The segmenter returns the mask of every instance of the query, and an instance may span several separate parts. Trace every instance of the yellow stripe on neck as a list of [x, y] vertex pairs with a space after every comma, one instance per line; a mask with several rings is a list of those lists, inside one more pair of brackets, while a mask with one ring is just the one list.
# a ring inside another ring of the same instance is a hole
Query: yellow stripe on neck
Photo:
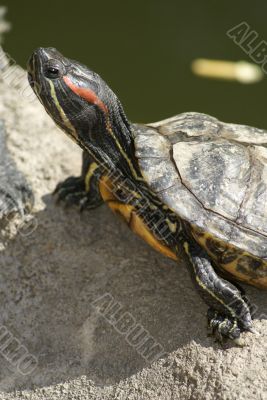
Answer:
[[56, 107], [65, 125], [69, 128], [73, 135], [74, 136], [70, 135], [70, 137], [74, 140], [79, 138], [75, 129], [67, 117], [58, 100], [53, 83], [49, 80], [48, 80], [50, 87], [50, 93]]

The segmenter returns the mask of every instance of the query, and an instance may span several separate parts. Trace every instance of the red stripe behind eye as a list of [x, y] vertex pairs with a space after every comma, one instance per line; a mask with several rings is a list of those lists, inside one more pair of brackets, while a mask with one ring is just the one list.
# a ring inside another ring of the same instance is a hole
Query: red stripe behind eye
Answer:
[[74, 84], [67, 76], [64, 76], [63, 79], [64, 81], [71, 90], [76, 94], [81, 97], [89, 103], [97, 105], [104, 113], [108, 113], [108, 109], [106, 105], [101, 101], [95, 93], [95, 92], [88, 88], [79, 87]]

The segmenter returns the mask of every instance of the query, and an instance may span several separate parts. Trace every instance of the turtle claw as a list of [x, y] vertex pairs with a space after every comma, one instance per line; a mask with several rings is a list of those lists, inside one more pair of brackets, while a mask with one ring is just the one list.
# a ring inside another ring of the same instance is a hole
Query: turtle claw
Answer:
[[250, 326], [247, 330], [247, 331], [256, 335], [260, 335], [260, 334], [255, 328], [251, 327]]
[[84, 208], [84, 203], [86, 202], [87, 198], [86, 193], [82, 192], [78, 192], [78, 193], [67, 193], [62, 194], [62, 192], [58, 197], [56, 203], [58, 204], [62, 203], [64, 208], [78, 207], [79, 211], [81, 211], [82, 212]]
[[93, 197], [91, 192], [87, 192], [85, 189], [85, 185], [84, 181], [82, 177], [69, 177], [64, 181], [59, 183], [56, 187], [53, 193], [57, 204], [63, 205], [64, 208], [77, 207], [81, 213], [86, 209], [96, 208], [99, 204]]
[[227, 316], [220, 313], [213, 309], [209, 309], [207, 314], [208, 318], [208, 328], [210, 329], [211, 333], [218, 341], [222, 342], [226, 340], [226, 339], [230, 339], [234, 341], [237, 345], [244, 345], [239, 343], [240, 339], [240, 334], [245, 331], [248, 331], [253, 333], [255, 332], [251, 325], [247, 323], [245, 324], [232, 317]]
[[64, 208], [68, 208], [73, 206], [77, 207], [81, 210], [83, 209], [83, 205], [86, 201], [89, 194], [85, 192], [84, 181], [79, 177], [69, 177], [64, 181], [59, 183], [56, 187], [53, 193], [56, 201], [56, 204], [60, 204], [64, 206]]

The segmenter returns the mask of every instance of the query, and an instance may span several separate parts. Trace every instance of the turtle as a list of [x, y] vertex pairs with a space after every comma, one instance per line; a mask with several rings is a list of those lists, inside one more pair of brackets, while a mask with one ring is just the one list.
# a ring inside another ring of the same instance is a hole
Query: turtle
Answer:
[[132, 230], [158, 251], [177, 262], [183, 257], [197, 291], [208, 306], [207, 317], [209, 329], [220, 340], [238, 340], [242, 332], [254, 332], [251, 306], [243, 288], [238, 282], [242, 282], [267, 289], [267, 131], [247, 126], [221, 122], [214, 117], [195, 112], [182, 113], [159, 122], [144, 124], [129, 122], [120, 101], [112, 90], [100, 76], [85, 65], [63, 56], [56, 48], [40, 48], [33, 52], [27, 65], [29, 83], [47, 112], [57, 125], [83, 149], [82, 171], [79, 177], [72, 176], [57, 185], [55, 192], [58, 201], [68, 206], [77, 205], [82, 209], [94, 209], [104, 202], [127, 223]]
[[32, 189], [22, 172], [17, 168], [16, 163], [9, 151], [7, 144], [7, 137], [4, 119], [0, 121], [0, 228], [6, 228], [10, 221], [16, 216], [24, 217], [31, 212], [34, 202], [34, 197]]

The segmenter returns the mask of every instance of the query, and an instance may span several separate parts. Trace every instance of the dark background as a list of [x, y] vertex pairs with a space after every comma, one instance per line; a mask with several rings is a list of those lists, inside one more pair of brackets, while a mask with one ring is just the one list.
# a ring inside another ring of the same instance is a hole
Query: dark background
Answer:
[[5, 49], [20, 65], [24, 66], [33, 49], [39, 46], [52, 46], [58, 48], [63, 54], [86, 64], [99, 73], [110, 85], [120, 98], [131, 121], [147, 122], [162, 119], [184, 111], [198, 111], [207, 113], [226, 121], [241, 123], [267, 128], [267, 79], [253, 85], [244, 85], [237, 83], [203, 79], [194, 76], [190, 69], [191, 61], [198, 57], [232, 60], [251, 60], [226, 34], [227, 30], [243, 21], [247, 22], [259, 35], [262, 40], [267, 39], [267, 1], [217, 1], [139, 0], [87, 1], [77, 0], [67, 1], [7, 0], [1, 4], [8, 6], [7, 19], [12, 23], [13, 29], [5, 38]]

